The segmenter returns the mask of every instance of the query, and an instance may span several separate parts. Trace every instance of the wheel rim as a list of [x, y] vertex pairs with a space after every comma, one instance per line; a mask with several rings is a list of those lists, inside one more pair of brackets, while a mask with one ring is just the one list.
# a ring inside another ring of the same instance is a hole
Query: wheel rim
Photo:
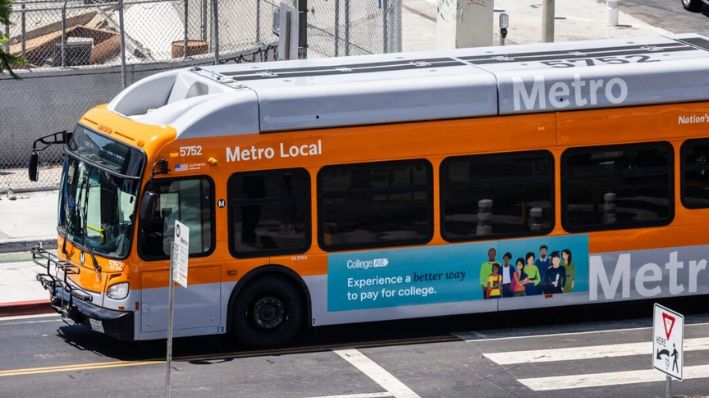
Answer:
[[263, 329], [273, 329], [279, 326], [285, 319], [285, 308], [282, 301], [274, 297], [269, 296], [258, 299], [254, 304], [253, 319], [257, 326]]

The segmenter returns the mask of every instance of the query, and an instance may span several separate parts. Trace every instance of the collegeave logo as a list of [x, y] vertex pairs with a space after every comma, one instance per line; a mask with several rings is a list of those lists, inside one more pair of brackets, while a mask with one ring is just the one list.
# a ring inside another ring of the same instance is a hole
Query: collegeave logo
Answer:
[[576, 108], [601, 104], [622, 104], [628, 98], [628, 85], [626, 81], [617, 77], [609, 79], [582, 79], [580, 74], [575, 74], [572, 82], [558, 81], [551, 84], [547, 84], [543, 75], [535, 75], [532, 83], [528, 84], [521, 78], [517, 77], [513, 78], [513, 98], [515, 111], [525, 111], [551, 108], [562, 109], [569, 107]]
[[388, 258], [377, 258], [369, 260], [353, 259], [347, 260], [346, 265], [347, 269], [360, 269], [367, 270], [371, 268], [383, 268], [388, 266], [389, 262]]

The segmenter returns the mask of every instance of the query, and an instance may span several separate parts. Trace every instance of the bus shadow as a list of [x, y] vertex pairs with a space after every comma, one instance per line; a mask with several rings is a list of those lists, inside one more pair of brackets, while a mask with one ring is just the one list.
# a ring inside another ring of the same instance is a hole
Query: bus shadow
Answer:
[[[650, 326], [649, 320], [652, 315], [653, 302], [659, 302], [687, 315], [696, 314], [707, 314], [705, 303], [707, 296], [694, 296], [640, 301], [538, 309], [467, 315], [379, 322], [323, 327], [308, 330], [289, 346], [266, 349], [252, 349], [241, 347], [227, 336], [210, 336], [175, 338], [173, 344], [173, 361], [202, 365], [218, 364], [245, 357], [263, 357], [329, 351], [339, 349], [415, 344], [437, 343], [460, 340], [455, 333], [475, 332], [514, 335], [517, 329], [528, 328], [543, 331], [545, 327], [554, 328], [567, 325], [585, 325], [592, 329], [603, 326], [594, 325], [599, 322], [606, 323], [617, 321], [631, 323], [637, 327]], [[166, 355], [166, 340], [138, 341], [121, 341], [92, 331], [87, 327], [79, 325], [58, 327], [57, 335], [76, 349], [91, 352], [101, 357], [124, 361], [163, 361]]]
[[[134, 341], [124, 341], [91, 331], [88, 327], [81, 325], [65, 325], [58, 328], [57, 336], [62, 338], [64, 342], [78, 350], [87, 351], [104, 358], [125, 361], [139, 361], [164, 360], [166, 353], [166, 340]], [[178, 360], [183, 357], [213, 355], [233, 351], [235, 346], [219, 336], [206, 336], [202, 337], [176, 338], [173, 344], [173, 357]]]

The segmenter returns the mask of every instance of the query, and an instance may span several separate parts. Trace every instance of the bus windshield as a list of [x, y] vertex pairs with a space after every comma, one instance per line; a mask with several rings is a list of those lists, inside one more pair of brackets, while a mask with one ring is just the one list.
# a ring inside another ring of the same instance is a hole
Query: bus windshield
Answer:
[[70, 241], [94, 253], [115, 258], [124, 258], [128, 255], [137, 197], [144, 160], [144, 156], [140, 151], [91, 131], [81, 126], [77, 126], [68, 145], [62, 175], [59, 206], [59, 231]]

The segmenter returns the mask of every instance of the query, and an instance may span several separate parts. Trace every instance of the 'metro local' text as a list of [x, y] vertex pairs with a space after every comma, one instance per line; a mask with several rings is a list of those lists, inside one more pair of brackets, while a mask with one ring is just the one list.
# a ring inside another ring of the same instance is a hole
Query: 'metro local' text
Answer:
[[316, 142], [307, 144], [295, 145], [280, 143], [277, 149], [270, 146], [260, 147], [253, 145], [243, 148], [239, 146], [231, 147], [226, 147], [226, 162], [236, 162], [258, 160], [266, 160], [273, 159], [277, 156], [280, 158], [294, 158], [323, 155], [322, 143], [319, 138]]

